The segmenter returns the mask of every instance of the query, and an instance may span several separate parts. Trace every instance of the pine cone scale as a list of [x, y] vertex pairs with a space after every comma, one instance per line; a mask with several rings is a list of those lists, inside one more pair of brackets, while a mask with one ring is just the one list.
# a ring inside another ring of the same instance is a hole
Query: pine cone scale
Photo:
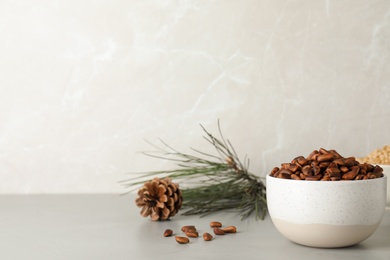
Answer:
[[167, 202], [166, 205], [170, 207], [172, 207], [173, 206], [175, 201], [174, 200], [172, 197], [169, 197]]
[[143, 205], [141, 212], [140, 212], [143, 217], [146, 217], [151, 214], [151, 208], [145, 205], [144, 207]]

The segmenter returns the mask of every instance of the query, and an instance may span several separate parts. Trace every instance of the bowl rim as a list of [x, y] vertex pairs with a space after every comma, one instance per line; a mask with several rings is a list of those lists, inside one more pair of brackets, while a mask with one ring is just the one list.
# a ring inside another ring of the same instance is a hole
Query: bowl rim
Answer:
[[373, 182], [377, 181], [378, 182], [383, 181], [387, 181], [388, 176], [384, 172], [384, 176], [379, 178], [370, 179], [364, 180], [349, 180], [329, 181], [310, 181], [302, 180], [286, 179], [274, 177], [269, 174], [266, 175], [266, 182], [267, 184], [269, 178], [271, 178], [276, 181], [278, 182], [289, 181], [292, 183], [309, 183], [303, 185], [317, 185], [312, 183], [322, 183], [318, 185], [359, 185], [360, 185], [365, 182]]

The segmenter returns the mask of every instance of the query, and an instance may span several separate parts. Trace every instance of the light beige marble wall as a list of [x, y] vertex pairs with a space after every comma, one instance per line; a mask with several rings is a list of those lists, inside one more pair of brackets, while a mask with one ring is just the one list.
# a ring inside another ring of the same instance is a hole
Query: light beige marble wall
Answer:
[[220, 119], [223, 132], [231, 141], [240, 155], [251, 157], [251, 172], [262, 176], [275, 166], [321, 147], [335, 149], [345, 156], [362, 156], [390, 142], [390, 1], [371, 0], [323, 1], [194, 0], [180, 1], [79, 0], [33, 1], [22, 0], [0, 2], [0, 193], [66, 193], [125, 192], [117, 182], [128, 177], [125, 173], [169, 168], [171, 164], [141, 155], [139, 151], [152, 150], [144, 139], [156, 142], [159, 137], [179, 150], [189, 152], [188, 146], [209, 151], [199, 124], [203, 124], [210, 132], [217, 133], [217, 120]]

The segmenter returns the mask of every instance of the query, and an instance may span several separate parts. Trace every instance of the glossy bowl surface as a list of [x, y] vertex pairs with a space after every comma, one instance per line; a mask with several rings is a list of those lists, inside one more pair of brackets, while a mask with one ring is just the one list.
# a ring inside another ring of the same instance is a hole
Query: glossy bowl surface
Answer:
[[304, 181], [276, 178], [268, 175], [266, 180], [268, 211], [274, 224], [281, 234], [293, 242], [310, 247], [333, 248], [350, 246], [362, 242], [375, 232], [380, 223], [383, 216], [386, 204], [386, 195], [387, 177], [368, 180], [342, 181]]

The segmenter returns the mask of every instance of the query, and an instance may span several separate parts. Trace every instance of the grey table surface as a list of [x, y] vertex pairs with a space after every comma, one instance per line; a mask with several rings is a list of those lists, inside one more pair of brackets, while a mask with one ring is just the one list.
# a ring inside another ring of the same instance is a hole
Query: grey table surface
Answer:
[[[384, 217], [377, 231], [368, 239], [357, 245], [345, 248], [335, 249], [322, 249], [306, 247], [290, 242], [279, 234], [268, 217], [264, 220], [256, 220], [252, 218], [242, 221], [237, 214], [222, 212], [206, 217], [177, 215], [169, 221], [154, 222], [139, 215], [139, 210], [134, 203], [135, 195], [0, 195], [0, 259], [142, 259], [235, 259], [344, 259], [390, 259], [390, 210], [386, 209]], [[177, 236], [183, 233], [179, 229], [185, 225], [195, 225], [201, 234], [206, 231], [212, 233], [208, 223], [215, 220], [227, 225], [235, 225], [239, 231], [235, 234], [230, 234], [223, 236], [217, 236], [211, 241], [207, 242], [200, 238], [192, 238], [190, 243], [182, 245], [177, 243], [173, 237], [163, 237], [164, 229], [171, 228]]]

